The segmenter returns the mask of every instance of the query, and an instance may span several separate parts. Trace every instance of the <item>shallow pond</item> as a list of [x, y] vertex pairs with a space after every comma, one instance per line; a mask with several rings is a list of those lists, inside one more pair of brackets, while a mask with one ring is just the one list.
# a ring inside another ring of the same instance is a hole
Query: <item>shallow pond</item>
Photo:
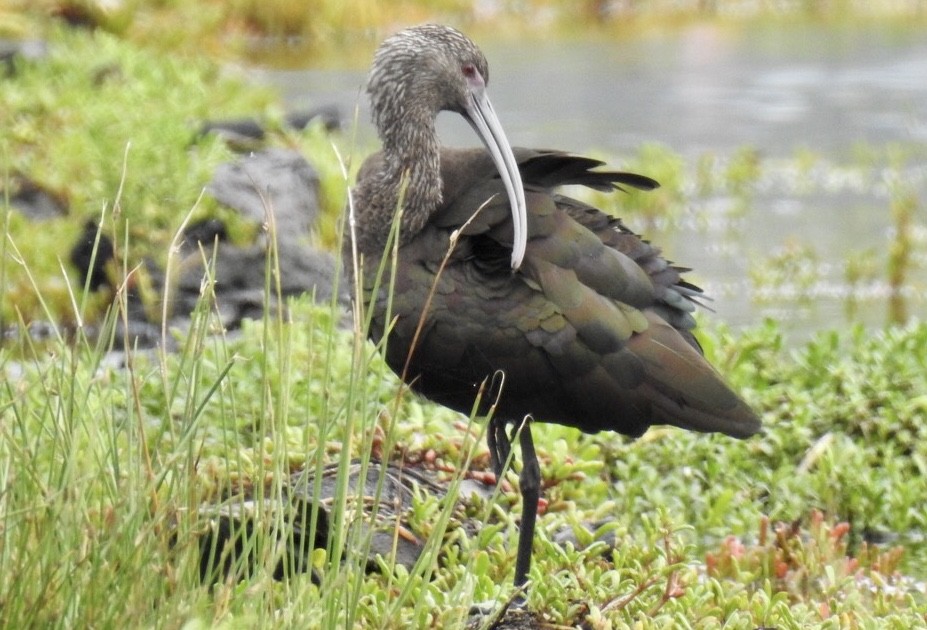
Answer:
[[[737, 327], [775, 316], [795, 338], [854, 320], [876, 327], [885, 323], [890, 291], [885, 263], [893, 232], [891, 201], [905, 193], [916, 202], [909, 228], [914, 265], [905, 278], [906, 310], [915, 317], [924, 311], [927, 282], [927, 156], [927, 31], [871, 26], [831, 28], [816, 24], [782, 24], [733, 29], [704, 24], [631, 38], [479, 42], [491, 63], [490, 93], [512, 144], [604, 153], [620, 157], [633, 154], [642, 143], [656, 142], [685, 157], [690, 180], [703, 156], [710, 155], [721, 172], [727, 159], [745, 146], [755, 148], [761, 166], [746, 198], [715, 191], [690, 192], [685, 210], [656, 230], [647, 226], [647, 236], [664, 245], [669, 257], [696, 270], [691, 276], [714, 296], [715, 317]], [[254, 79], [277, 86], [291, 108], [336, 102], [349, 116], [359, 103], [362, 139], [373, 136], [362, 92], [366, 67], [330, 67], [297, 71], [253, 70]], [[477, 142], [466, 123], [445, 115], [439, 123], [446, 144], [469, 145]], [[869, 275], [853, 287], [846, 281], [846, 264], [869, 255]], [[885, 153], [892, 146], [902, 146], [908, 157], [890, 162]], [[776, 268], [790, 252], [799, 252], [797, 267]], [[847, 295], [858, 297], [852, 316], [847, 313]], [[632, 217], [626, 217], [632, 227], [645, 228]]]

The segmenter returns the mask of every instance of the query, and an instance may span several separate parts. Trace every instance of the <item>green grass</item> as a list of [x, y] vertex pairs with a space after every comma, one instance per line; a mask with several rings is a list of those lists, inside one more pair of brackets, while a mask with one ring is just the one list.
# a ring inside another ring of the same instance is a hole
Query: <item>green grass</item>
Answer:
[[[102, 32], [91, 34], [56, 29], [49, 59], [37, 64], [22, 64], [15, 78], [5, 81], [0, 93], [0, 125], [7, 131], [0, 139], [0, 183], [6, 191], [17, 174], [25, 175], [68, 202], [68, 215], [40, 222], [41, 229], [18, 213], [7, 211], [7, 199], [0, 198], [7, 238], [3, 246], [15, 256], [4, 265], [5, 294], [0, 305], [0, 321], [32, 321], [46, 316], [55, 321], [74, 321], [67, 286], [78, 278], [68, 262], [67, 244], [74, 243], [86, 220], [93, 219], [123, 247], [117, 249], [118, 266], [130, 271], [148, 258], [163, 270], [175, 228], [194, 207], [192, 219], [219, 217], [228, 225], [233, 238], [250, 239], [255, 229], [207, 196], [200, 198], [216, 167], [235, 156], [217, 137], [194, 138], [203, 120], [255, 115], [272, 121], [282, 116], [273, 94], [225, 75], [213, 61], [157, 55]], [[281, 139], [313, 157], [321, 177], [325, 216], [321, 222], [319, 240], [331, 247], [335, 241], [335, 217], [339, 214], [346, 187], [329, 140], [318, 128], [298, 137]], [[107, 305], [96, 300], [84, 315], [98, 319]], [[122, 282], [124, 274], [114, 269], [117, 282]], [[43, 295], [46, 305], [38, 304], [37, 295]]]
[[[214, 140], [189, 147], [195, 119], [218, 114], [275, 113], [271, 95], [247, 90], [208, 62], [158, 58], [110, 35], [56, 34], [63, 43], [46, 66], [29, 67], [0, 90], [2, 126], [13, 131], [0, 139], [7, 172], [26, 171], [71, 199], [73, 214], [35, 229], [6, 208], [2, 291], [5, 321], [47, 320], [77, 324], [74, 339], [6, 338], [0, 357], [0, 627], [455, 627], [465, 622], [470, 603], [510, 598], [519, 508], [516, 493], [466, 507], [465, 516], [489, 517], [483, 530], [466, 530], [451, 502], [420, 495], [409, 519], [428, 538], [431, 549], [412, 571], [382, 560], [380, 572], [365, 573], [367, 540], [341, 473], [329, 546], [310, 555], [322, 584], [301, 573], [269, 578], [280, 556], [274, 537], [294, 510], [283, 501], [293, 471], [381, 455], [429, 461], [448, 471], [489, 467], [480, 424], [405, 393], [362, 331], [337, 328], [342, 312], [301, 299], [230, 336], [221, 331], [208, 283], [188, 333], [173, 331], [180, 349], [174, 353], [130, 351], [118, 368], [107, 354], [126, 301], [122, 292], [94, 304], [63, 265], [61, 247], [89, 216], [100, 217], [117, 242], [123, 273], [149, 254], [165, 262], [173, 232], [189, 212], [222, 212], [197, 198], [214, 166], [230, 154]], [[535, 427], [548, 505], [540, 519], [528, 606], [553, 624], [599, 628], [757, 628], [910, 628], [927, 622], [923, 497], [927, 488], [927, 324], [913, 320], [905, 326], [825, 332], [796, 347], [773, 321], [737, 333], [705, 325], [701, 339], [709, 357], [762, 415], [766, 433], [743, 442], [658, 427], [636, 441], [553, 426]], [[652, 165], [665, 185], [659, 195], [636, 197], [636, 213], [655, 223], [670, 221], [693, 181], [700, 193], [740, 196], [748, 208], [753, 182], [766, 168], [748, 148], [727, 159], [704, 158], [688, 178], [678, 155], [648, 145], [634, 158]], [[241, 492], [259, 497], [258, 518], [268, 526], [245, 538], [258, 568], [252, 575], [208, 586], [198, 580], [199, 539], [213, 522], [200, 508]], [[327, 138], [311, 133], [277, 138], [315, 156], [328, 205], [319, 240], [334, 244], [346, 184]], [[915, 265], [918, 243], [901, 242], [891, 258], [893, 274]], [[911, 221], [913, 210], [899, 191], [896, 222]], [[891, 535], [879, 548], [862, 542], [866, 529]], [[880, 165], [884, 156], [860, 148], [860, 161]], [[346, 139], [335, 139], [344, 155], [361, 155]], [[99, 339], [84, 334], [90, 321], [102, 325]], [[266, 291], [276, 293], [271, 256]], [[460, 474], [444, 472], [451, 487]]]
[[[447, 467], [461, 467], [472, 453], [476, 467], [486, 467], [486, 449], [462, 417], [397, 392], [399, 385], [372, 348], [349, 331], [337, 330], [331, 307], [292, 302], [288, 316], [248, 324], [234, 339], [211, 333], [207, 300], [177, 354], [131, 352], [123, 369], [102, 362], [101, 348], [86, 341], [2, 350], [0, 509], [0, 601], [5, 626], [247, 626], [276, 623], [306, 627], [455, 625], [465, 619], [469, 603], [509, 597], [517, 509], [491, 510], [496, 525], [475, 534], [460, 530], [447, 506], [422, 497], [412, 519], [440, 542], [444, 522], [453, 534], [412, 573], [402, 569], [364, 575], [364, 542], [350, 526], [352, 504], [345, 495], [341, 541], [312, 557], [323, 578], [320, 588], [302, 573], [274, 583], [260, 568], [250, 579], [222, 582], [211, 591], [197, 580], [197, 535], [209, 522], [197, 507], [247, 486], [259, 497], [283, 496], [291, 471], [383, 452], [412, 459], [429, 450]], [[924, 580], [922, 547], [873, 549], [859, 540], [866, 528], [902, 535], [923, 531], [927, 441], [921, 419], [927, 410], [927, 326], [919, 324], [880, 333], [824, 334], [789, 354], [774, 323], [741, 334], [715, 333], [704, 337], [709, 354], [764, 417], [765, 434], [744, 442], [657, 428], [635, 442], [610, 434], [591, 436], [553, 425], [535, 428], [549, 502], [537, 536], [529, 606], [558, 624], [605, 623], [653, 628], [686, 622], [691, 627], [772, 625], [785, 628], [831, 627], [836, 618], [865, 627], [902, 627], [925, 618], [927, 602], [911, 580]], [[261, 567], [273, 567], [277, 557], [271, 535], [260, 531], [251, 539]], [[342, 565], [329, 563], [337, 549], [345, 549]], [[564, 531], [573, 532], [573, 542], [553, 542]], [[266, 514], [272, 532], [282, 517]]]

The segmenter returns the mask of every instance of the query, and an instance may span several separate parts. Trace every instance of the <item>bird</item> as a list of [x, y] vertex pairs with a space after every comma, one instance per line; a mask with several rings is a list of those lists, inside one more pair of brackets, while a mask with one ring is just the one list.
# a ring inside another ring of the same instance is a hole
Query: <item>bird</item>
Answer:
[[[388, 365], [413, 391], [452, 410], [488, 416], [487, 437], [491, 466], [500, 481], [516, 438], [523, 458], [519, 481], [522, 503], [514, 576], [517, 592], [526, 591], [542, 480], [531, 431], [531, 422], [562, 424], [589, 433], [608, 431], [638, 438], [653, 424], [746, 438], [761, 430], [760, 418], [707, 361], [695, 337], [693, 311], [705, 296], [700, 288], [682, 278], [688, 270], [665, 259], [660, 249], [626, 227], [620, 219], [557, 191], [563, 185], [578, 185], [601, 191], [650, 190], [659, 185], [647, 176], [607, 169], [602, 161], [561, 151], [512, 148], [488, 97], [489, 67], [484, 54], [466, 35], [448, 25], [426, 24], [405, 29], [386, 38], [376, 51], [366, 85], [371, 113], [382, 147], [361, 164], [351, 195], [351, 227], [345, 234], [344, 257], [357, 281], [358, 295], [370, 313], [369, 338], [380, 346]], [[470, 123], [484, 147], [442, 148], [434, 121], [441, 111], [457, 113]]]

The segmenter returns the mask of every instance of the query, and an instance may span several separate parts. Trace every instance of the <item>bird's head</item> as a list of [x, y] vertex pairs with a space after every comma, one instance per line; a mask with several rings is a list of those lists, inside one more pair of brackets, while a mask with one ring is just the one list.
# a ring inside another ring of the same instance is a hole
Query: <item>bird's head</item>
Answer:
[[386, 150], [407, 149], [425, 134], [434, 134], [434, 119], [440, 111], [452, 111], [461, 115], [470, 123], [492, 156], [506, 190], [512, 209], [515, 236], [513, 246], [512, 267], [518, 269], [525, 253], [527, 228], [526, 207], [523, 185], [512, 150], [487, 95], [488, 63], [479, 48], [465, 35], [453, 28], [441, 25], [428, 24], [406, 29], [386, 39], [376, 52], [367, 87], [374, 122]]
[[[452, 111], [465, 115], [474, 90], [484, 90], [488, 79], [488, 64], [483, 54], [470, 39], [455, 29], [443, 25], [427, 24], [402, 30], [384, 41], [376, 52], [367, 88], [375, 122], [379, 128], [385, 126], [379, 122], [382, 116], [409, 115], [415, 108], [427, 116], [434, 116], [441, 111]], [[393, 122], [386, 118], [385, 123]]]

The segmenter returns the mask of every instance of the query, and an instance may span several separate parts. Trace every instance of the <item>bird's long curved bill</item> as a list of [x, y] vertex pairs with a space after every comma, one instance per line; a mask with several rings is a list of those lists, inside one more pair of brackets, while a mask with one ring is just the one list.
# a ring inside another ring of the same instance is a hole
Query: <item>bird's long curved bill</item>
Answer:
[[527, 211], [523, 184], [513, 152], [485, 91], [482, 86], [478, 89], [471, 89], [471, 97], [466, 117], [490, 153], [506, 189], [511, 208], [514, 230], [514, 238], [511, 265], [514, 270], [519, 269], [524, 258], [527, 239]]

